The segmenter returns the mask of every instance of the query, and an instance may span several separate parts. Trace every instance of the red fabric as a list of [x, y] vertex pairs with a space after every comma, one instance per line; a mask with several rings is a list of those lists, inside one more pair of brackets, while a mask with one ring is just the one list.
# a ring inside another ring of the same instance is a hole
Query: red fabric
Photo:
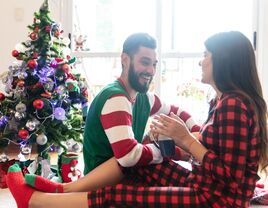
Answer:
[[49, 180], [49, 179], [36, 175], [31, 174], [27, 174], [25, 177], [26, 183], [32, 186], [31, 181], [34, 180], [34, 182], [33, 187], [37, 190], [48, 193], [63, 193], [63, 185], [61, 183], [57, 183]]
[[35, 191], [35, 190], [31, 188], [26, 184], [22, 173], [20, 169], [18, 169], [18, 172], [8, 172], [7, 175], [6, 179], [9, 189], [15, 200], [18, 208], [28, 208], [28, 204], [33, 192]]
[[13, 159], [14, 160], [10, 160], [5, 162], [0, 162], [0, 188], [5, 189], [3, 188], [7, 188], [6, 177], [7, 172], [9, 167], [15, 163], [17, 161]]
[[[93, 207], [103, 204], [113, 205], [115, 207], [187, 207], [191, 208], [198, 207], [228, 208], [237, 207], [241, 207], [245, 208], [249, 206], [250, 200], [253, 196], [256, 182], [259, 180], [258, 173], [258, 168], [261, 138], [259, 137], [256, 122], [256, 116], [253, 107], [247, 99], [237, 94], [224, 94], [221, 99], [211, 104], [209, 115], [207, 120], [200, 130], [200, 141], [209, 151], [205, 155], [201, 165], [193, 164], [191, 172], [187, 171], [180, 166], [170, 161], [166, 163], [139, 168], [138, 167], [132, 168], [133, 173], [132, 178], [143, 184], [147, 182], [148, 186], [139, 187], [138, 185], [121, 184], [114, 187], [109, 187], [93, 192], [88, 192], [88, 206]], [[138, 172], [134, 169], [138, 168]]]

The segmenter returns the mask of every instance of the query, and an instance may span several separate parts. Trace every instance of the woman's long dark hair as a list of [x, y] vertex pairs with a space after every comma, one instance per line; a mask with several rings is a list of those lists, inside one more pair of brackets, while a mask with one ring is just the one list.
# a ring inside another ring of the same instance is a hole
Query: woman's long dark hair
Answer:
[[258, 75], [254, 51], [251, 43], [246, 36], [239, 32], [235, 31], [225, 32], [216, 34], [207, 39], [205, 42], [206, 49], [212, 54], [213, 68], [213, 76], [216, 87], [222, 92], [230, 92], [235, 91], [246, 96], [253, 105], [257, 116], [257, 123], [261, 140], [261, 145], [260, 158], [259, 162], [261, 170], [264, 170], [268, 165], [268, 154], [267, 121], [267, 107], [263, 97], [261, 84]]

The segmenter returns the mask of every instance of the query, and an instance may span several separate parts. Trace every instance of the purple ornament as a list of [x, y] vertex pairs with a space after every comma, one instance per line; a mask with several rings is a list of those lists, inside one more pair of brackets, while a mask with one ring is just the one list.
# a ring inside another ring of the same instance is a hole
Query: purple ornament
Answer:
[[56, 109], [55, 107], [54, 114], [55, 118], [58, 120], [65, 120], [66, 119], [65, 114], [65, 110], [63, 108], [59, 107], [58, 107]]
[[58, 63], [54, 58], [50, 63], [50, 67], [55, 68], [59, 67], [58, 66]]
[[8, 122], [8, 117], [6, 116], [2, 116], [0, 119], [0, 127], [2, 127], [6, 126], [6, 125]]

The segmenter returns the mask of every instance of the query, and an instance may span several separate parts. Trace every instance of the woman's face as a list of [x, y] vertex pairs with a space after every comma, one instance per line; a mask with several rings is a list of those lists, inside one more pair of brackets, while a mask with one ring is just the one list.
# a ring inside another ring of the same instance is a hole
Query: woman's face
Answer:
[[201, 82], [207, 84], [214, 85], [213, 74], [213, 70], [212, 55], [207, 49], [204, 53], [204, 57], [199, 63], [199, 64], [202, 68], [202, 77]]

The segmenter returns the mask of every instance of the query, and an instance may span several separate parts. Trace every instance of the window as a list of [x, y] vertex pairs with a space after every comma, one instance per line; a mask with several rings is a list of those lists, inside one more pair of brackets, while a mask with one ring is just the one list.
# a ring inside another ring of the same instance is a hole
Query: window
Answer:
[[208, 102], [213, 92], [209, 87], [200, 83], [201, 70], [198, 63], [202, 57], [204, 49], [203, 43], [206, 38], [217, 32], [235, 30], [239, 30], [252, 39], [254, 20], [254, 0], [139, 0], [93, 0], [89, 1], [77, 0], [72, 1], [73, 14], [72, 18], [73, 26], [72, 39], [76, 40], [80, 37], [84, 40], [83, 47], [77, 49], [74, 40], [72, 44], [73, 55], [79, 58], [76, 68], [85, 73], [93, 96], [105, 85], [119, 76], [121, 72], [120, 55], [122, 44], [126, 37], [133, 32], [147, 32], [155, 36], [158, 41], [159, 63], [159, 69], [153, 83], [152, 89], [168, 102], [178, 104], [191, 113], [197, 121], [202, 122], [206, 116], [208, 108]]

